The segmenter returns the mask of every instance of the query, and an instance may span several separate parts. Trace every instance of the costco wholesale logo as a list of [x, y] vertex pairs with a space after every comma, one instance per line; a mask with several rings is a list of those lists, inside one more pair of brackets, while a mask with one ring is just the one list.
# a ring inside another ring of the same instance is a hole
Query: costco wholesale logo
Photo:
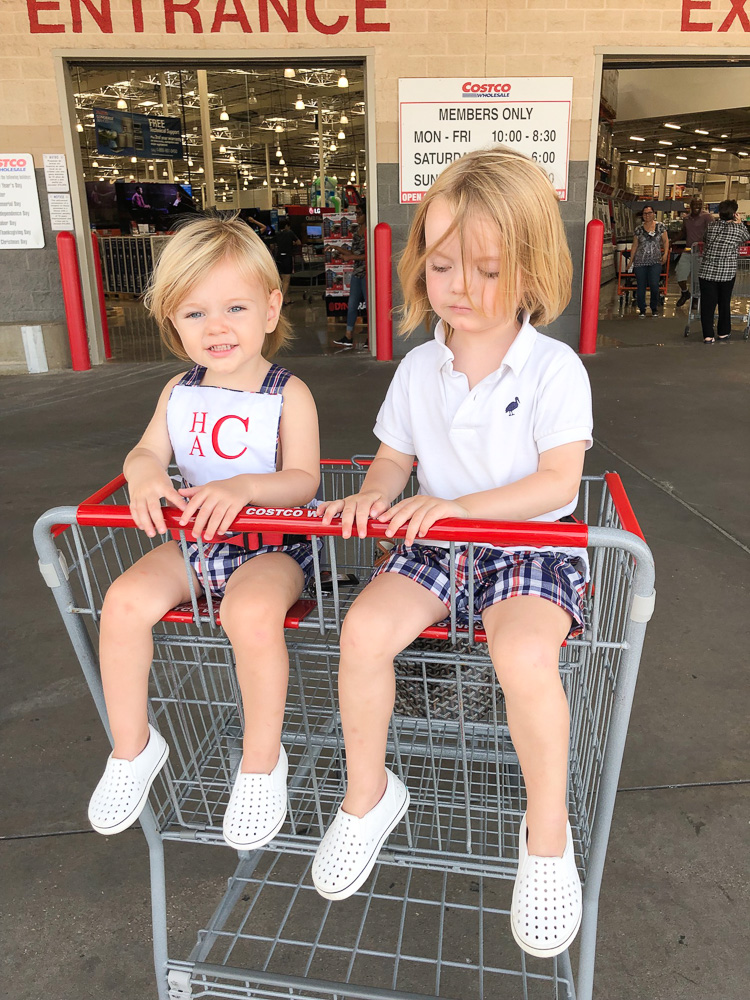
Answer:
[[512, 86], [508, 83], [475, 83], [467, 80], [462, 87], [462, 96], [471, 98], [478, 97], [486, 98], [501, 97], [508, 97]]
[[21, 168], [25, 167], [27, 162], [25, 158], [6, 158], [4, 159], [0, 159], [0, 168]]

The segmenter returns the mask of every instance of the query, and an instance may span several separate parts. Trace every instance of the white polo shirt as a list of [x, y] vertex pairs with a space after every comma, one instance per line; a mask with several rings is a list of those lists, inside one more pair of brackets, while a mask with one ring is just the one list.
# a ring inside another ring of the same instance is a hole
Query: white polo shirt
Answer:
[[[585, 441], [587, 450], [592, 444], [592, 399], [587, 372], [575, 352], [563, 343], [539, 333], [526, 319], [499, 367], [470, 390], [466, 374], [453, 369], [454, 354], [446, 344], [442, 320], [436, 327], [434, 339], [410, 351], [399, 365], [377, 417], [374, 433], [384, 444], [418, 459], [417, 475], [420, 493], [450, 499], [511, 484], [537, 471], [540, 453], [574, 441]], [[575, 510], [577, 499], [563, 507], [532, 518], [539, 521], [555, 521]], [[585, 556], [585, 550], [566, 549], [571, 555]]]

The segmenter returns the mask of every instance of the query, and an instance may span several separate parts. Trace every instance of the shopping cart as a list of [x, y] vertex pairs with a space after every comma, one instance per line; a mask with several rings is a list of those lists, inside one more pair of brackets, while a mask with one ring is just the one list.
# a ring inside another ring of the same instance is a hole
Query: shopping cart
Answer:
[[[740, 311], [731, 313], [731, 320], [741, 321], [744, 325], [743, 334], [743, 339], [747, 340], [750, 336], [750, 244], [738, 248], [738, 263], [737, 272], [732, 294], [733, 301], [739, 300]], [[691, 250], [691, 263], [690, 288], [691, 296], [687, 321], [684, 331], [684, 336], [689, 337], [691, 324], [696, 319], [700, 320], [700, 269], [703, 256], [703, 242], [693, 243]]]
[[[317, 895], [310, 878], [311, 859], [344, 794], [343, 744], [335, 697], [340, 626], [347, 609], [369, 576], [382, 526], [371, 521], [367, 538], [341, 539], [339, 524], [324, 526], [307, 511], [247, 508], [232, 530], [291, 533], [323, 538], [310, 588], [290, 611], [286, 622], [291, 671], [283, 740], [289, 756], [289, 814], [281, 834], [261, 852], [242, 853], [223, 895], [189, 955], [180, 959], [167, 951], [165, 840], [224, 846], [221, 823], [241, 754], [242, 708], [229, 644], [221, 628], [215, 601], [192, 594], [190, 601], [168, 613], [156, 629], [149, 709], [150, 720], [170, 743], [171, 753], [140, 820], [150, 851], [154, 958], [159, 1000], [195, 997], [395, 1000], [434, 997], [486, 1000], [493, 997], [591, 999], [593, 986], [598, 899], [614, 801], [643, 640], [655, 599], [653, 561], [617, 475], [584, 478], [576, 523], [515, 523], [451, 519], [433, 526], [431, 537], [448, 543], [454, 567], [458, 543], [467, 543], [470, 564], [475, 544], [588, 546], [591, 563], [584, 635], [561, 648], [560, 671], [572, 714], [568, 801], [585, 906], [576, 979], [568, 952], [547, 962], [521, 953], [511, 939], [508, 917], [525, 795], [518, 762], [509, 735], [504, 703], [478, 622], [461, 623], [455, 615], [455, 572], [449, 618], [426, 631], [396, 659], [397, 696], [387, 744], [391, 765], [410, 788], [412, 806], [380, 854], [373, 876], [351, 899], [333, 904]], [[77, 507], [54, 507], [34, 527], [40, 569], [55, 599], [105, 727], [106, 717], [96, 655], [98, 624], [104, 594], [111, 581], [156, 543], [134, 528], [122, 476]], [[355, 460], [322, 463], [322, 497], [342, 497], [359, 489], [367, 464]], [[170, 527], [177, 529], [178, 512], [165, 512]]]
[[[629, 306], [631, 294], [635, 304], [636, 298], [637, 285], [635, 273], [630, 268], [630, 249], [619, 251], [617, 267], [617, 292], [620, 308]], [[664, 303], [668, 285], [670, 265], [670, 257], [669, 255], [660, 276], [659, 283], [659, 296], [660, 304]]]

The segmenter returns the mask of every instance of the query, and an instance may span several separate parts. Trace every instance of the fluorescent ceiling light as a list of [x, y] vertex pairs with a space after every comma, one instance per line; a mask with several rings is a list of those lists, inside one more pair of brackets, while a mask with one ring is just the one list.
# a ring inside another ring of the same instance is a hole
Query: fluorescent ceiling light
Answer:
[[698, 134], [705, 135], [709, 135], [709, 133], [707, 130], [699, 129], [694, 129], [695, 133]]
[[711, 147], [711, 151], [723, 153], [726, 152], [726, 148], [722, 147]]
[[680, 160], [687, 160], [687, 157], [678, 155], [678, 156], [675, 157], [675, 159]]
[[676, 124], [670, 123], [663, 123], [664, 127], [666, 127], [671, 129], [680, 130], [681, 126]]
[[645, 141], [644, 137], [636, 136], [637, 135], [633, 135], [629, 136], [629, 138], [634, 141]]
[[673, 144], [672, 142], [664, 140], [658, 140], [659, 144], [667, 146], [672, 146]]

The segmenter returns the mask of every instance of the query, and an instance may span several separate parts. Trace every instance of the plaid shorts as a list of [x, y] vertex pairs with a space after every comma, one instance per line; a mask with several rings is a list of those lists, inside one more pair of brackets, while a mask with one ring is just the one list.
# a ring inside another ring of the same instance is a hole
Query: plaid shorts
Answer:
[[[226, 543], [204, 544], [203, 549], [205, 564], [208, 576], [208, 589], [204, 578], [203, 567], [199, 553], [199, 544], [192, 542], [186, 543], [189, 562], [204, 590], [209, 589], [212, 595], [219, 599], [223, 598], [229, 578], [242, 564], [259, 555], [278, 552], [291, 556], [300, 566], [303, 572], [305, 588], [309, 584], [314, 568], [312, 542], [300, 538], [295, 535], [285, 535], [283, 545], [262, 545], [256, 549], [245, 548], [239, 545]], [[319, 552], [322, 545], [322, 538], [317, 540]]]
[[[532, 551], [508, 552], [500, 548], [475, 545], [474, 550], [474, 615], [479, 618], [484, 610], [505, 599], [520, 596], [539, 596], [565, 609], [573, 619], [569, 633], [570, 639], [582, 635], [585, 623], [583, 602], [586, 588], [585, 577], [579, 569], [579, 561], [563, 553]], [[395, 572], [415, 581], [433, 593], [450, 609], [450, 549], [422, 544], [397, 544], [383, 563], [374, 570], [371, 579], [385, 572]], [[468, 621], [468, 545], [456, 544], [456, 607], [458, 619], [464, 622]]]

